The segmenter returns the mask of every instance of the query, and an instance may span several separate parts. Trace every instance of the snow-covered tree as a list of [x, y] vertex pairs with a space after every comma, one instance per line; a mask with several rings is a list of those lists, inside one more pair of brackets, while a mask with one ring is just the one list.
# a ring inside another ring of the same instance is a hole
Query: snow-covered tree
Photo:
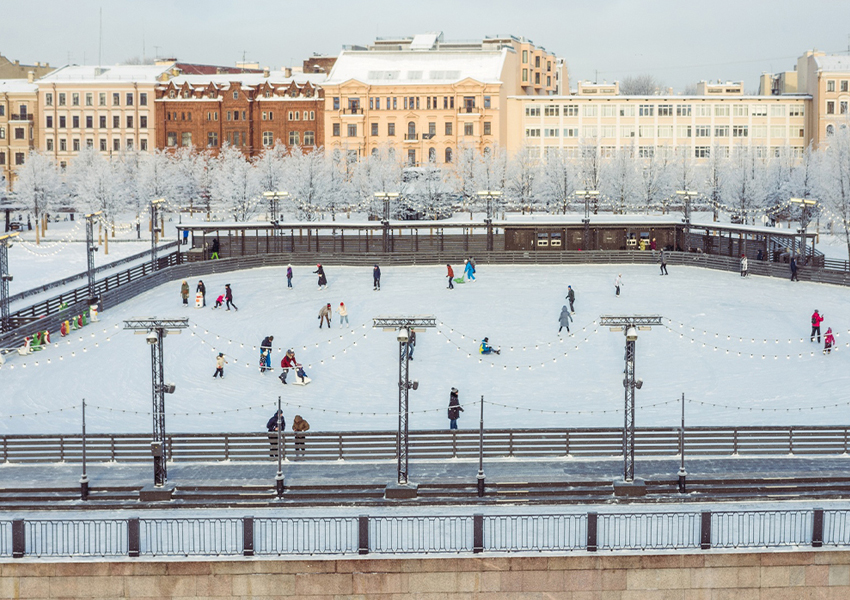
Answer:
[[709, 199], [712, 205], [713, 215], [713, 220], [717, 222], [719, 209], [724, 199], [724, 190], [726, 186], [727, 172], [727, 160], [721, 153], [717, 146], [711, 148], [706, 164], [701, 166], [702, 177], [697, 177], [697, 186], [702, 195]]
[[[285, 178], [284, 171], [284, 160], [286, 152], [285, 148], [278, 139], [274, 146], [265, 148], [261, 154], [253, 160], [253, 165], [261, 192], [276, 192], [285, 191], [283, 188]], [[271, 219], [276, 218], [276, 215], [271, 215], [271, 207], [270, 205], [265, 208], [269, 211]], [[283, 207], [279, 205], [278, 214], [282, 211]]]
[[667, 152], [659, 148], [650, 152], [649, 156], [640, 160], [638, 168], [639, 178], [639, 190], [640, 202], [646, 210], [660, 208], [663, 214], [667, 213], [672, 198], [671, 194], [669, 161]]
[[445, 176], [443, 171], [433, 160], [419, 167], [410, 168], [406, 169], [406, 182], [403, 187], [403, 192], [400, 202], [402, 213], [397, 218], [405, 218], [438, 219], [446, 216], [450, 187], [445, 181]]
[[475, 166], [475, 186], [477, 191], [496, 191], [501, 193], [501, 199], [491, 201], [494, 213], [503, 203], [507, 185], [507, 175], [508, 159], [507, 152], [500, 146], [486, 147]]
[[[390, 146], [386, 145], [376, 149], [369, 157], [360, 161], [358, 167], [355, 186], [360, 200], [359, 206], [367, 212], [372, 218], [383, 216], [383, 201], [377, 201], [374, 195], [376, 193], [401, 193], [403, 185], [404, 173], [404, 166]], [[396, 210], [392, 206], [391, 211]]]
[[507, 191], [510, 200], [521, 210], [523, 214], [527, 211], [533, 213], [536, 197], [537, 178], [539, 171], [539, 161], [532, 153], [530, 148], [524, 145], [512, 158], [508, 163], [507, 178]]
[[212, 196], [214, 200], [220, 202], [225, 210], [229, 213], [235, 222], [245, 222], [252, 218], [262, 209], [261, 196], [262, 191], [255, 171], [240, 150], [226, 143], [214, 161], [214, 175], [212, 181]]
[[734, 155], [730, 160], [726, 192], [733, 211], [733, 220], [744, 224], [753, 217], [754, 208], [763, 207], [764, 195], [764, 169], [754, 150], [747, 146], [736, 147]]
[[[693, 158], [691, 148], [686, 146], [675, 147], [674, 157], [670, 167], [670, 177], [672, 186], [671, 193], [679, 191], [696, 191], [698, 174], [697, 167]], [[686, 203], [682, 202], [682, 209], [683, 216], [686, 216]]]
[[38, 223], [41, 216], [59, 204], [62, 200], [64, 187], [56, 165], [50, 156], [39, 151], [31, 151], [23, 164], [16, 169], [15, 194], [17, 200], [34, 214], [36, 223]]
[[464, 208], [471, 207], [477, 199], [477, 193], [481, 188], [477, 188], [476, 175], [476, 170], [481, 157], [473, 147], [467, 143], [462, 143], [458, 145], [454, 158], [452, 175], [455, 192], [459, 195]]
[[158, 149], [152, 152], [139, 154], [138, 170], [137, 174], [138, 182], [138, 196], [143, 209], [148, 206], [151, 201], [163, 198], [167, 201], [173, 201], [175, 194], [172, 157], [166, 152]]
[[611, 200], [615, 212], [623, 213], [636, 202], [639, 181], [636, 170], [636, 163], [634, 159], [634, 149], [630, 147], [619, 148], [614, 158], [604, 163], [604, 177], [602, 181], [602, 193]]
[[540, 177], [540, 193], [550, 212], [558, 212], [566, 214], [569, 203], [575, 189], [577, 173], [576, 165], [565, 158], [563, 152], [555, 150], [546, 153], [544, 165]]
[[319, 149], [308, 153], [303, 153], [300, 148], [294, 148], [286, 158], [284, 162], [285, 184], [286, 189], [289, 193], [289, 197], [296, 207], [296, 219], [312, 221], [317, 219], [317, 214], [326, 198], [335, 192], [334, 185], [341, 183], [341, 176], [335, 182], [332, 176], [329, 161]]
[[[580, 153], [581, 185], [581, 189], [589, 191], [600, 189], [602, 173], [602, 161], [598, 138], [582, 138], [579, 149]], [[591, 201], [591, 209], [594, 214], [598, 214], [599, 201], [598, 196], [594, 196]]]
[[828, 210], [836, 217], [839, 233], [846, 243], [848, 254], [850, 260], [850, 127], [841, 127], [829, 140], [829, 145], [823, 154], [821, 191], [822, 189], [822, 199]]
[[118, 175], [117, 164], [106, 158], [99, 152], [92, 149], [85, 149], [78, 154], [71, 163], [66, 172], [66, 179], [70, 193], [73, 195], [75, 207], [80, 211], [89, 212], [103, 211], [103, 220], [114, 220], [115, 214], [119, 209], [120, 179]]

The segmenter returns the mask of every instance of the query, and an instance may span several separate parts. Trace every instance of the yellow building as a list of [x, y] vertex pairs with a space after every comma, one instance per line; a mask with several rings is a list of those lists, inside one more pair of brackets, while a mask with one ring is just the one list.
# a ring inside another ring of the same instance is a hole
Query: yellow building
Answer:
[[325, 146], [327, 152], [342, 151], [353, 157], [369, 155], [386, 144], [411, 164], [451, 162], [459, 144], [483, 151], [485, 147], [504, 143], [509, 125], [504, 107], [508, 96], [519, 94], [552, 94], [566, 78], [562, 62], [524, 39], [510, 37], [486, 38], [480, 42], [446, 42], [438, 32], [399, 39], [380, 39], [370, 46], [343, 49], [323, 86], [325, 93]]
[[25, 79], [2, 79], [0, 83], [0, 173], [3, 179], [0, 183], [0, 189], [13, 183], [15, 169], [24, 164], [29, 151], [34, 148], [36, 135], [34, 126], [38, 118], [37, 85]]

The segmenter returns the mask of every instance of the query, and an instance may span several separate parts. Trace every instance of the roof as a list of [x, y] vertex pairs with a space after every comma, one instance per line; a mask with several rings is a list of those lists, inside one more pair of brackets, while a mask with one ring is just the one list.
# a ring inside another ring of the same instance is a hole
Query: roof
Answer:
[[203, 75], [207, 75], [221, 73], [239, 74], [244, 73], [262, 73], [262, 69], [244, 69], [240, 67], [231, 67], [201, 64], [178, 62], [173, 65], [180, 69], [182, 73], [186, 74]]
[[846, 72], [850, 72], [850, 56], [830, 55], [824, 56], [815, 56], [815, 61], [820, 71], [837, 72], [843, 71]]
[[[284, 71], [271, 71], [268, 78], [262, 72], [258, 73], [221, 74], [211, 75], [181, 75], [170, 79], [168, 83], [173, 83], [176, 87], [180, 87], [186, 82], [192, 87], [204, 87], [210, 83], [215, 83], [227, 87], [233, 82], [238, 82], [244, 87], [252, 87], [259, 86], [265, 83], [289, 85], [293, 80], [297, 85], [309, 82], [314, 85], [319, 85], [327, 79], [327, 73], [309, 73], [293, 72], [291, 76], [287, 78]], [[161, 83], [167, 86], [167, 81]]]
[[25, 79], [0, 79], [0, 94], [5, 93], [31, 93], [36, 94], [38, 86], [34, 83], [30, 83]]
[[502, 49], [497, 51], [479, 51], [467, 52], [431, 50], [373, 51], [343, 50], [340, 54], [327, 80], [326, 85], [340, 84], [350, 80], [356, 80], [370, 85], [421, 84], [427, 85], [455, 83], [468, 78], [485, 83], [500, 83], [507, 50]]
[[132, 65], [100, 66], [84, 65], [68, 65], [58, 69], [39, 79], [38, 83], [60, 83], [64, 82], [85, 83], [105, 83], [117, 81], [156, 83], [161, 75], [170, 70], [172, 66]]

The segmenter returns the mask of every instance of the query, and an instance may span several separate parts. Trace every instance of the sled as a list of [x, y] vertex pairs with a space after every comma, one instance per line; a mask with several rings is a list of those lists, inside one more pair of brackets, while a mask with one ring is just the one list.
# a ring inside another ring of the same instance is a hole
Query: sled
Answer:
[[309, 384], [311, 382], [311, 378], [307, 377], [304, 377], [303, 380], [299, 377], [296, 376], [293, 381], [289, 382], [292, 384], [301, 386]]
[[455, 278], [454, 281], [456, 283], [461, 284], [465, 283], [465, 279], [463, 278]]

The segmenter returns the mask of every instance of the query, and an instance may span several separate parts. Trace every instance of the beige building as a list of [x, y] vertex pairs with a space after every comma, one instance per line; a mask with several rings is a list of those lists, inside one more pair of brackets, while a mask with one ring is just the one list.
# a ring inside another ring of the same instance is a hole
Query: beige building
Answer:
[[36, 62], [34, 65], [21, 64], [19, 60], [10, 60], [0, 53], [0, 79], [22, 79], [39, 78], [46, 75], [51, 72], [54, 68], [47, 63]]
[[807, 95], [744, 96], [742, 83], [712, 84], [701, 82], [702, 95], [692, 96], [671, 95], [621, 96], [617, 84], [580, 83], [576, 95], [543, 97], [511, 96], [507, 101], [508, 128], [506, 145], [510, 154], [528, 146], [533, 155], [542, 156], [548, 151], [558, 151], [569, 157], [578, 157], [583, 144], [598, 145], [602, 156], [613, 156], [619, 148], [632, 148], [636, 156], [647, 157], [659, 151], [672, 152], [676, 148], [684, 148], [696, 159], [705, 159], [714, 151], [729, 155], [736, 146], [752, 147], [761, 156], [778, 155], [786, 146], [796, 153], [802, 153], [810, 138], [807, 119], [811, 97]]
[[79, 66], [74, 65], [60, 68], [38, 81], [38, 104], [37, 147], [53, 156], [59, 165], [64, 165], [83, 148], [94, 148], [109, 155], [137, 149], [143, 151], [154, 148], [155, 138], [154, 90], [158, 83], [174, 74], [168, 65], [148, 66]]
[[14, 179], [14, 170], [25, 163], [28, 154], [35, 144], [35, 124], [38, 118], [37, 85], [24, 79], [2, 79], [0, 83], [0, 176], [0, 189], [10, 185]]
[[323, 86], [325, 93], [325, 145], [327, 152], [342, 151], [353, 157], [369, 155], [386, 144], [411, 164], [451, 162], [459, 144], [483, 151], [485, 147], [503, 143], [509, 129], [505, 107], [508, 96], [522, 94], [552, 94], [565, 78], [565, 71], [556, 57], [520, 38], [486, 38], [480, 42], [446, 42], [438, 32], [399, 39], [382, 39], [367, 47], [343, 49]]

